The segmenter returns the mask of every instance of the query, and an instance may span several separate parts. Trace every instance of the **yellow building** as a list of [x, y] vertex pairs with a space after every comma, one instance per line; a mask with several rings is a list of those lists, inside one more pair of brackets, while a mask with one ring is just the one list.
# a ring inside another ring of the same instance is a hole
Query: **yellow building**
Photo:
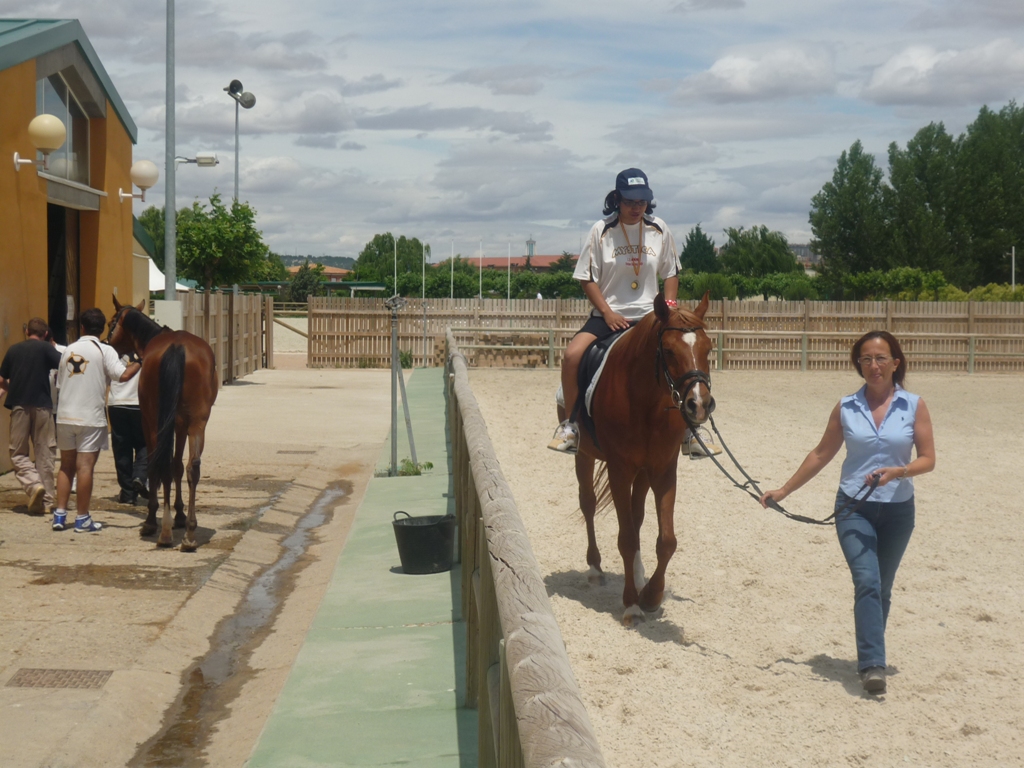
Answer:
[[[77, 20], [0, 19], [0, 358], [13, 343], [23, 341], [23, 324], [35, 315], [48, 321], [56, 338], [64, 343], [77, 337], [77, 319], [84, 308], [99, 307], [109, 316], [113, 310], [112, 294], [124, 302], [138, 302], [138, 285], [134, 253], [132, 200], [119, 198], [119, 190], [133, 191], [129, 174], [138, 130]], [[49, 155], [46, 169], [29, 138], [29, 121], [45, 112], [61, 119], [68, 135], [63, 146]], [[8, 411], [0, 407], [0, 472], [10, 469], [8, 450]], [[15, 154], [35, 161], [34, 165], [13, 163]]]

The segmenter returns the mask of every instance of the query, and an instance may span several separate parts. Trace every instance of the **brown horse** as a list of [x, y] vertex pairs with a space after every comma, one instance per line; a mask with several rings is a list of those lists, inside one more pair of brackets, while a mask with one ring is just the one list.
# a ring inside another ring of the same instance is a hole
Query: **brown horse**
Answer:
[[[111, 320], [108, 342], [123, 355], [133, 348], [142, 359], [139, 386], [139, 403], [149, 458], [148, 471], [149, 500], [147, 517], [140, 530], [142, 536], [152, 535], [157, 529], [158, 489], [163, 486], [164, 506], [158, 546], [173, 546], [169, 488], [173, 479], [175, 485], [174, 528], [186, 527], [180, 551], [193, 551], [197, 548], [195, 502], [206, 426], [217, 394], [219, 379], [212, 350], [205, 340], [185, 331], [173, 331], [154, 322], [142, 312], [145, 301], [134, 307], [121, 305], [114, 297], [115, 314]], [[187, 518], [183, 510], [181, 481], [184, 471], [183, 458], [186, 436], [189, 448], [189, 501]]]
[[[624, 564], [623, 623], [630, 627], [644, 618], [644, 612], [656, 611], [664, 599], [666, 567], [676, 548], [674, 518], [678, 459], [687, 426], [696, 426], [707, 420], [716, 405], [710, 393], [709, 356], [712, 346], [703, 322], [709, 298], [707, 293], [694, 311], [669, 308], [660, 293], [654, 301], [654, 311], [637, 323], [611, 348], [591, 404], [597, 446], [588, 431], [583, 428], [575, 464], [580, 504], [587, 527], [589, 575], [591, 583], [605, 583], [595, 536], [594, 519], [599, 504], [594, 479], [595, 461], [606, 462], [608, 488], [601, 494], [603, 508], [609, 491], [619, 520], [618, 548]], [[640, 530], [644, 520], [647, 491], [654, 490], [659, 529], [656, 547], [657, 567], [646, 582], [640, 552]]]

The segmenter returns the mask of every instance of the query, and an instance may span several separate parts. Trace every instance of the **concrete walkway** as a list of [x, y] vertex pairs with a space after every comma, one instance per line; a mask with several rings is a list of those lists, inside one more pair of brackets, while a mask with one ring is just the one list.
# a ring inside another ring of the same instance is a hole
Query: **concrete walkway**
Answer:
[[[417, 477], [376, 477], [371, 480], [325, 596], [286, 683], [248, 764], [250, 768], [411, 765], [427, 768], [477, 766], [477, 711], [464, 709], [465, 626], [460, 611], [460, 572], [457, 564], [450, 572], [427, 575], [403, 575], [391, 522], [394, 511], [403, 510], [415, 516], [453, 513], [445, 420], [443, 369], [416, 369], [407, 385], [418, 461], [432, 463], [434, 468]], [[400, 421], [398, 461], [410, 456], [404, 421]], [[390, 443], [385, 444], [377, 466], [385, 469], [390, 459]]]

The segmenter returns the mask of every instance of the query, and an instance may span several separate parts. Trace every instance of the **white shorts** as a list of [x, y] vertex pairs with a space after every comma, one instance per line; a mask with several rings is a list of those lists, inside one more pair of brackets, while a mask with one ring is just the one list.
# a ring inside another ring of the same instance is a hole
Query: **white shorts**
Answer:
[[84, 453], [99, 452], [108, 448], [108, 435], [106, 427], [97, 427], [67, 424], [58, 422], [56, 426], [56, 438], [58, 451], [75, 451]]

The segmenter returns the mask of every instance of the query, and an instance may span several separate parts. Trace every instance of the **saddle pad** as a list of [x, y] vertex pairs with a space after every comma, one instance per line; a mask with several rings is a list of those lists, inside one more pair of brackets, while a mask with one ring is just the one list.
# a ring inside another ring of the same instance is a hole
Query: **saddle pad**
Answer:
[[[581, 365], [580, 385], [586, 384], [584, 405], [587, 414], [592, 416], [591, 402], [611, 350], [632, 327], [612, 335], [603, 340], [595, 342], [588, 348]], [[585, 382], [589, 376], [589, 383]]]

